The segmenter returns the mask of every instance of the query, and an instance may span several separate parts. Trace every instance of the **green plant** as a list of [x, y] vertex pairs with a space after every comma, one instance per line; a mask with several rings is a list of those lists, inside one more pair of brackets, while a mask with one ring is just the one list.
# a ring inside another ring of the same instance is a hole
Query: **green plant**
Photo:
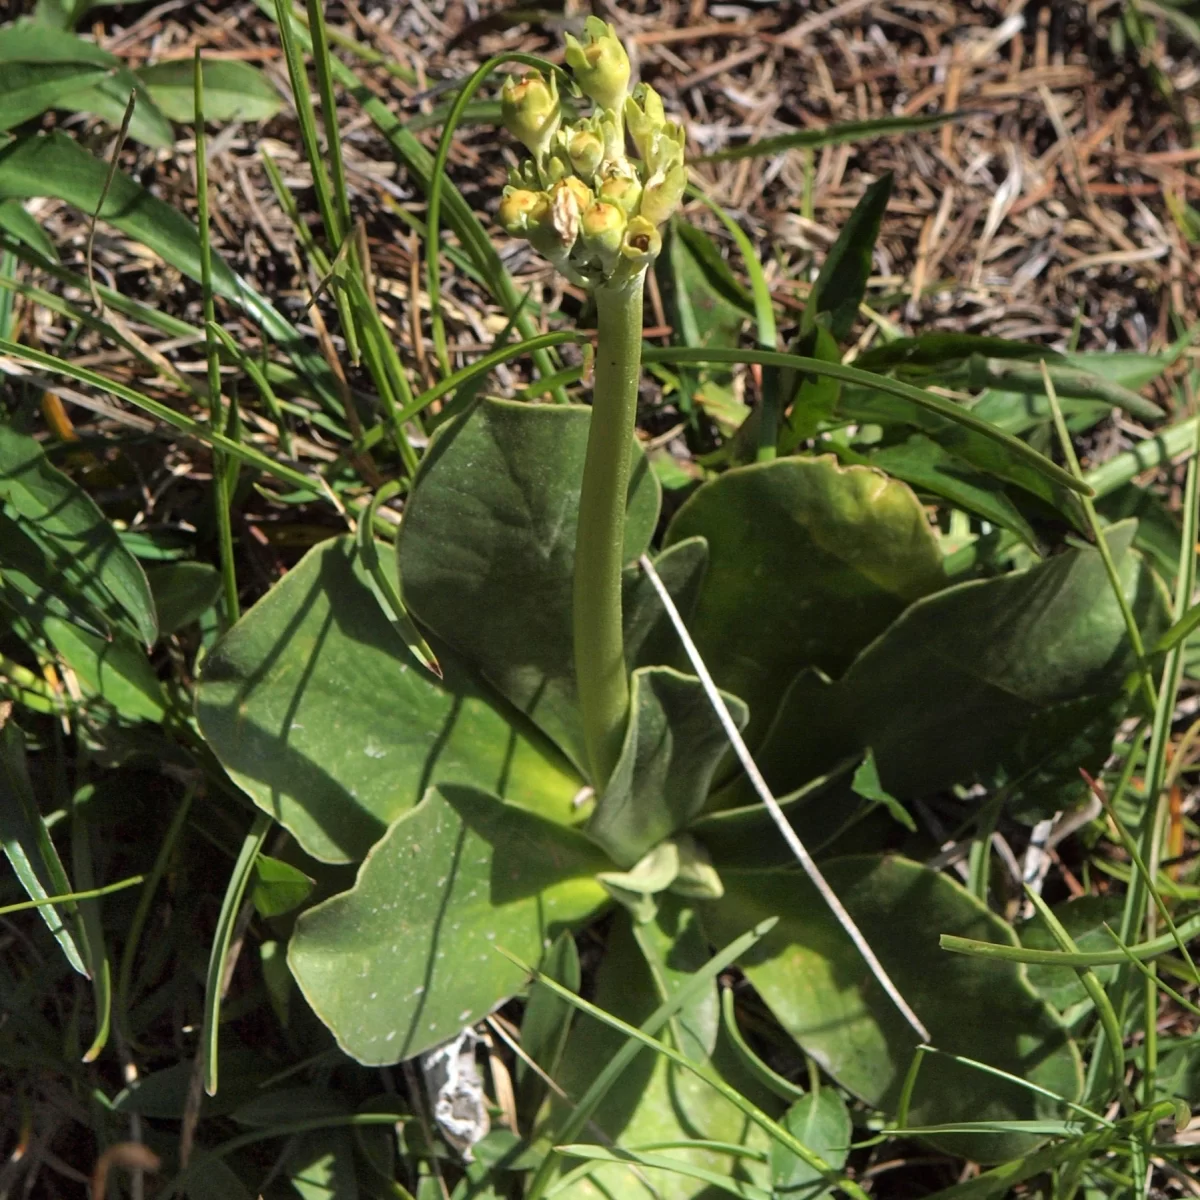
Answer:
[[[280, 183], [278, 196], [376, 391], [371, 405], [345, 387], [284, 317], [211, 252], [202, 182], [199, 230], [63, 136], [22, 135], [0, 152], [0, 187], [10, 198], [53, 192], [148, 244], [203, 286], [204, 328], [196, 329], [53, 265], [26, 222], [3, 245], [112, 309], [89, 310], [9, 277], [4, 287], [145, 356], [114, 313], [205, 344], [207, 387], [163, 376], [207, 415], [197, 421], [132, 386], [3, 337], [0, 350], [24, 369], [102, 390], [215, 450], [216, 570], [196, 561], [143, 569], [124, 536], [30, 436], [0, 428], [4, 604], [22, 661], [0, 663], [5, 693], [41, 731], [67, 720], [80, 732], [79, 787], [59, 801], [70, 820], [71, 872], [59, 858], [15, 722], [3, 726], [0, 820], [17, 879], [94, 993], [95, 1028], [67, 1075], [82, 1096], [97, 1085], [75, 1063], [139, 1038], [159, 997], [138, 984], [141, 932], [194, 813], [229, 879], [210, 950], [179, 938], [176, 1003], [194, 1013], [203, 1076], [220, 1107], [198, 1151], [163, 1193], [249, 1195], [248, 1149], [278, 1138], [289, 1178], [340, 1193], [403, 1195], [385, 1127], [402, 1122], [408, 1181], [422, 1198], [445, 1176], [456, 1195], [629, 1195], [864, 1193], [847, 1168], [853, 1130], [912, 1138], [997, 1166], [945, 1194], [993, 1195], [1040, 1174], [1065, 1198], [1106, 1154], [1131, 1176], [1143, 1168], [1188, 1047], [1128, 1049], [1129, 1032], [1151, 1028], [1158, 985], [1144, 971], [1189, 971], [1183, 938], [1140, 927], [1160, 888], [1157, 832], [1170, 718], [1190, 632], [1196, 493], [1193, 464], [1182, 531], [1130, 481], [1141, 469], [1195, 448], [1195, 417], [1083, 479], [1047, 459], [1050, 423], [1083, 431], [1117, 405], [1148, 421], [1162, 414], [1137, 391], [1180, 356], [1051, 355], [1039, 347], [955, 334], [886, 339], [848, 366], [842, 359], [862, 303], [891, 180], [874, 181], [823, 264], [793, 342], [781, 351], [769, 287], [744, 234], [745, 287], [706, 234], [672, 216], [683, 191], [683, 136], [648, 87], [626, 102], [627, 67], [611, 28], [591, 21], [564, 71], [505, 84], [499, 110], [533, 155], [501, 199], [500, 218], [589, 292], [598, 325], [595, 359], [570, 368], [551, 356], [584, 333], [528, 334], [529, 314], [475, 216], [439, 173], [450, 137], [490, 63], [453, 100], [438, 157], [427, 154], [367, 92], [364, 104], [417, 178], [428, 181], [430, 250], [485, 284], [510, 321], [495, 351], [415, 394], [375, 306], [362, 244], [352, 232], [331, 87], [354, 79], [330, 53], [319, 3], [302, 26], [285, 3], [275, 6], [323, 228], [309, 231]], [[1116, 821], [1129, 816], [1133, 772], [1145, 769], [1125, 912], [1061, 907], [1015, 929], [993, 913], [992, 836], [1002, 813], [1036, 820], [1084, 796], [1127, 711], [1153, 722], [1154, 737], [1111, 777]], [[102, 763], [150, 752], [188, 772], [134, 910], [101, 911], [94, 881]], [[233, 626], [239, 602], [228, 519], [241, 472], [279, 505], [328, 497], [353, 532], [321, 541]], [[250, 1002], [275, 1015], [291, 1056], [269, 1069], [230, 1039], [229, 949], [252, 912], [264, 936]], [[513, 1131], [485, 1130], [469, 1028], [513, 1036], [492, 1010], [523, 996]], [[689, 475], [634, 438], [642, 362], [677, 399], [701, 463]], [[192, 1063], [177, 1063], [111, 1099], [98, 1123], [111, 1133], [128, 1114], [187, 1119]], [[185, 686], [163, 686], [143, 647], [185, 625], [204, 648], [194, 723]], [[729, 717], [845, 913], [802, 871], [728, 742]], [[400, 1098], [349, 1072], [292, 993], [290, 973], [343, 1050], [366, 1066], [404, 1062], [425, 1073], [433, 1102], [426, 1113], [414, 1072]], [[254, 363], [214, 320], [220, 299], [251, 315], [289, 360]], [[541, 374], [526, 391], [555, 403], [480, 398], [482, 380], [499, 361], [530, 355]], [[642, 347], [642, 279], [656, 270], [681, 344]], [[220, 363], [249, 379], [276, 433], [277, 455], [243, 438], [250, 397], [222, 394]], [[340, 442], [339, 461], [319, 471], [294, 459], [288, 422], [303, 415]], [[926, 863], [947, 837], [971, 848], [966, 888]], [[439, 1109], [447, 1060], [467, 1071], [469, 1118]], [[732, 370], [747, 362], [764, 368], [763, 403], [751, 411], [733, 394]], [[573, 78], [599, 109], [565, 129], [558, 115]], [[67, 703], [25, 660], [71, 669], [80, 693]], [[714, 702], [682, 644], [680, 619], [723, 692]], [[313, 50], [324, 130], [313, 120], [303, 50]], [[591, 409], [557, 399], [588, 370]], [[396, 492], [406, 493], [399, 537], [381, 515]], [[22, 1012], [39, 1048], [59, 1031]], [[980, 392], [969, 406], [927, 388]], [[439, 245], [439, 209], [459, 244]], [[1160, 575], [1175, 583], [1173, 628]], [[928, 797], [950, 830], [929, 829]], [[27, 996], [46, 970], [11, 987]], [[738, 345], [753, 320], [757, 349]]]
[[[194, 122], [191, 61], [166, 61], [132, 70], [116, 56], [70, 30], [90, 9], [100, 6], [91, 0], [73, 4], [51, 0], [40, 3], [35, 16], [0, 27], [0, 136], [50, 109], [96, 114], [118, 128], [131, 95], [137, 100], [128, 127], [130, 136], [151, 146], [162, 147], [174, 143], [171, 122]], [[222, 120], [265, 120], [279, 112], [280, 100], [275, 90], [252, 65], [240, 61], [213, 59], [202, 64], [211, 117]]]
[[[1040, 1125], [1080, 1098], [1079, 1054], [1067, 1030], [1019, 969], [939, 954], [940, 933], [1017, 945], [1011, 930], [959, 884], [895, 853], [914, 837], [893, 821], [910, 798], [982, 777], [1017, 807], [1037, 810], [1085, 762], [1103, 759], [1135, 659], [1099, 553], [1085, 544], [1021, 571], [955, 583], [913, 491], [872, 466], [796, 453], [726, 470], [699, 488], [669, 520], [655, 564], [788, 817], [939, 1050], [905, 1081], [919, 1038], [872, 976], [847, 932], [793, 865], [729, 751], [725, 733], [648, 578], [633, 563], [652, 551], [660, 489], [632, 435], [640, 350], [641, 282], [682, 189], [682, 137], [649, 87], [622, 104], [627, 76], [611, 30], [596, 22], [567, 60], [599, 111], [563, 129], [555, 75], [505, 85], [506, 119], [534, 156], [503, 197], [500, 217], [593, 294], [598, 322], [592, 409], [477, 399], [439, 427], [412, 481], [395, 556], [404, 604], [427, 635], [441, 678], [411, 658], [372, 595], [370, 568], [350, 538], [319, 545], [212, 650], [199, 694], [200, 728], [237, 783], [317, 861], [361, 864], [356, 885], [301, 914], [288, 957], [305, 997], [353, 1057], [387, 1064], [427, 1053], [522, 989], [523, 971], [495, 952], [498, 946], [531, 963], [556, 936], [594, 921], [616, 900], [622, 913], [598, 985], [601, 1005], [636, 1022], [673, 991], [672, 976], [768, 917], [780, 920], [739, 963], [784, 1030], [855, 1098], [962, 1152], [993, 1161], [1028, 1149]], [[800, 355], [757, 352], [784, 370], [782, 406], [794, 438], [841, 406], [918, 424], [930, 438], [1076, 519], [1079, 483], [1022, 444], [906, 382], [838, 365], [838, 346], [861, 299], [883, 191], [855, 216], [813, 291]], [[1035, 351], [980, 338], [929, 339], [886, 347], [869, 364], [940, 382], [970, 369], [984, 385], [1028, 379]], [[644, 1141], [678, 1073], [663, 1060], [615, 1084], [600, 1126]], [[1105, 533], [1126, 599], [1144, 630], [1161, 630], [1166, 606], [1126, 523]], [[544, 1065], [573, 1094], [614, 1043], [584, 1023]], [[719, 1056], [717, 1023], [698, 1014], [672, 1040], [710, 1074], [748, 1069]], [[703, 1087], [686, 1102], [692, 1134], [737, 1143], [735, 1114]], [[1050, 369], [1067, 396], [1144, 403], [1060, 363]], [[732, 1170], [731, 1151], [694, 1149], [677, 1160]], [[550, 1104], [529, 1135], [537, 1146], [563, 1118]], [[1021, 1077], [1009, 1083], [955, 1060], [957, 1053]], [[619, 133], [623, 115], [641, 155], [627, 160]], [[874, 783], [846, 769], [870, 750]], [[541, 1195], [552, 1168], [544, 1157], [529, 1195]], [[677, 1146], [684, 1132], [668, 1120], [661, 1139]], [[814, 376], [833, 382], [833, 394], [813, 395]]]

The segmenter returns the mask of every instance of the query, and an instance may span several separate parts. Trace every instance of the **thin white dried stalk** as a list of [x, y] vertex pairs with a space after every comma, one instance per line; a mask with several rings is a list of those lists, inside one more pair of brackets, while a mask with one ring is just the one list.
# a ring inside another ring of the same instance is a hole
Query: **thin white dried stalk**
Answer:
[[639, 557], [640, 568], [647, 574], [678, 634], [694, 670], [747, 776], [793, 854], [892, 1002], [925, 1044], [932, 1040], [927, 1029], [904, 998], [791, 826], [756, 765], [675, 604], [647, 555]]

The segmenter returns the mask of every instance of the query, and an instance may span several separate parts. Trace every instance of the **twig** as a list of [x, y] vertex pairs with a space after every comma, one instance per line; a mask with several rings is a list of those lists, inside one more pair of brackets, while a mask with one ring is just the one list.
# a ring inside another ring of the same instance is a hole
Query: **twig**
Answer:
[[678, 634], [694, 670], [747, 776], [796, 859], [839, 923], [856, 947], [878, 982], [908, 1023], [924, 1042], [929, 1043], [932, 1039], [926, 1028], [899, 991], [861, 932], [794, 831], [757, 767], [675, 604], [648, 557], [642, 554], [638, 563], [649, 578]]

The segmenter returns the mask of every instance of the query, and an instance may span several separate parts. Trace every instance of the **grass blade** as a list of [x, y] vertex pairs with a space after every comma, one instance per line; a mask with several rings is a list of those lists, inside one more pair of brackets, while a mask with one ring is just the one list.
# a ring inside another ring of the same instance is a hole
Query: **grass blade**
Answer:
[[252, 874], [255, 860], [273, 824], [272, 818], [264, 813], [259, 813], [244, 840], [224, 895], [217, 923], [207, 971], [203, 1022], [201, 1034], [201, 1051], [204, 1061], [205, 1091], [211, 1096], [216, 1094], [218, 1086], [219, 1011], [226, 980], [227, 964], [243, 896]]
[[813, 149], [876, 138], [930, 130], [971, 115], [969, 110], [908, 117], [889, 117], [835, 124], [822, 129], [797, 131], [780, 135], [690, 159], [691, 164], [717, 163], [776, 154], [795, 149]]

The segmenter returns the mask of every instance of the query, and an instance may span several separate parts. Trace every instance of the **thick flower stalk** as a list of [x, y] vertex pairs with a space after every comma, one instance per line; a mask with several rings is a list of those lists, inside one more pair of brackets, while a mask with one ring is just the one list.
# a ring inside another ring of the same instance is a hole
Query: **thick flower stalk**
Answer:
[[507, 80], [502, 93], [503, 123], [532, 156], [511, 174], [499, 211], [500, 222], [511, 235], [524, 237], [566, 277], [594, 294], [598, 321], [592, 416], [580, 497], [573, 598], [574, 645], [577, 686], [593, 783], [602, 790], [618, 758], [628, 717], [629, 687], [624, 655], [621, 604], [624, 525], [641, 362], [643, 281], [663, 245], [659, 228], [679, 206], [687, 181], [682, 127], [666, 118], [660, 96], [646, 84], [629, 91], [630, 62], [612, 26], [589, 16], [583, 42], [567, 35], [566, 62], [579, 89], [596, 103], [593, 114], [573, 125], [563, 125], [557, 82], [534, 73], [519, 81]]

